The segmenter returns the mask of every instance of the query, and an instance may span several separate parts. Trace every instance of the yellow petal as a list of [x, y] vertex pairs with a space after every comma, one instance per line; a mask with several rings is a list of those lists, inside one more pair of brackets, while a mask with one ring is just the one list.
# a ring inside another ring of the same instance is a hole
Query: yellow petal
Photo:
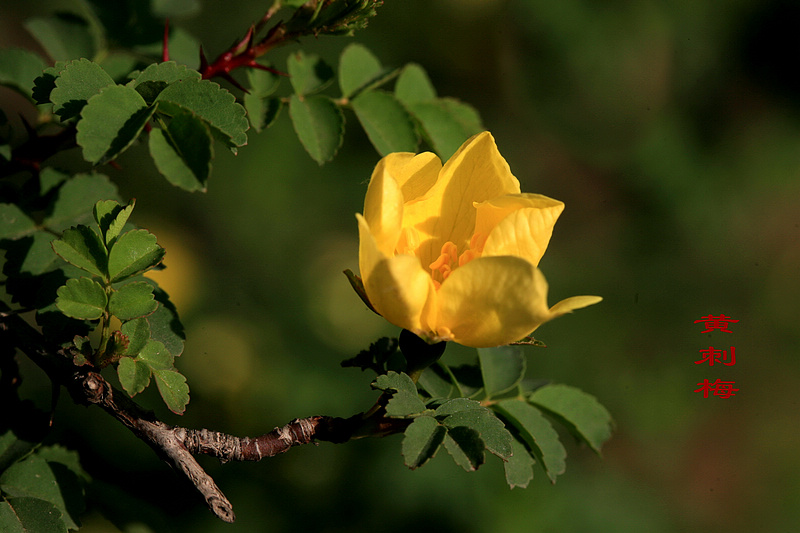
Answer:
[[526, 194], [501, 197], [478, 205], [477, 210], [476, 233], [488, 236], [482, 253], [484, 257], [491, 256], [512, 255], [524, 258], [537, 267], [549, 243], [556, 220], [564, 208], [564, 203], [541, 195]]
[[427, 333], [428, 316], [435, 305], [436, 292], [430, 275], [423, 270], [417, 258], [409, 255], [402, 255], [388, 257], [380, 251], [367, 222], [364, 217], [357, 215], [359, 226], [359, 266], [366, 293], [375, 310], [391, 323], [419, 334]]
[[439, 254], [443, 244], [448, 241], [453, 242], [462, 253], [466, 249], [474, 231], [476, 216], [475, 203], [505, 195], [520, 193], [519, 182], [511, 173], [507, 163], [500, 154], [493, 138], [489, 132], [483, 132], [467, 140], [442, 168], [437, 183], [417, 202], [406, 205], [405, 224], [413, 223], [423, 237], [419, 255], [423, 263], [427, 260], [433, 261]]
[[550, 308], [550, 313], [553, 319], [554, 318], [581, 308], [601, 302], [603, 297], [584, 295], [581, 296], [575, 296], [562, 300]]
[[405, 202], [412, 201], [424, 195], [436, 182], [442, 166], [440, 160], [434, 153], [426, 152], [416, 155], [412, 153], [399, 152], [388, 155], [380, 160], [375, 170], [381, 167], [395, 179], [400, 187]]
[[364, 208], [364, 215], [370, 231], [382, 253], [386, 255], [393, 255], [402, 228], [403, 208], [403, 197], [400, 187], [394, 177], [388, 172], [385, 164], [379, 163], [373, 172], [366, 194]]
[[504, 256], [500, 257], [482, 257], [454, 270], [441, 286], [437, 296], [439, 311], [433, 324], [435, 330], [440, 333], [451, 332], [453, 341], [467, 346], [484, 347], [503, 345], [523, 338], [548, 318], [550, 312], [546, 302], [547, 284], [541, 272], [528, 262], [520, 258]]

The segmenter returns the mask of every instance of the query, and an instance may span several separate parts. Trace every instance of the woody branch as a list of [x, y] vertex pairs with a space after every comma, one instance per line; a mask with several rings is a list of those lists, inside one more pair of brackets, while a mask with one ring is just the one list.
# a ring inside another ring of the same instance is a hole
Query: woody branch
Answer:
[[206, 429], [193, 429], [169, 425], [161, 421], [151, 412], [144, 409], [122, 392], [111, 385], [93, 367], [72, 365], [72, 355], [67, 350], [49, 345], [41, 334], [16, 314], [0, 312], [0, 336], [8, 346], [16, 346], [49, 375], [54, 387], [63, 385], [77, 404], [96, 405], [126, 426], [140, 439], [150, 446], [159, 456], [189, 480], [200, 493], [213, 513], [225, 522], [233, 522], [235, 518], [231, 504], [213, 480], [196, 461], [192, 454], [205, 454], [219, 458], [222, 462], [235, 461], [256, 461], [288, 451], [292, 447], [319, 441], [338, 443], [365, 436], [383, 436], [404, 431], [409, 421], [386, 418], [384, 408], [386, 399], [383, 395], [366, 416], [360, 413], [348, 418], [317, 416], [294, 420], [259, 437], [240, 437]]

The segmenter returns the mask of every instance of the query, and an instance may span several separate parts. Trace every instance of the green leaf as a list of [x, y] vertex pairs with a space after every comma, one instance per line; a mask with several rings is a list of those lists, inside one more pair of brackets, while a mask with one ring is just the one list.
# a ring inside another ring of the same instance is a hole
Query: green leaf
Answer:
[[70, 175], [57, 170], [52, 167], [47, 167], [42, 169], [39, 176], [40, 188], [40, 195], [44, 196], [46, 194], [69, 179]]
[[156, 101], [159, 105], [158, 110], [172, 116], [178, 114], [173, 106], [189, 111], [205, 122], [223, 137], [226, 142], [238, 147], [247, 144], [246, 130], [249, 128], [244, 107], [235, 102], [235, 98], [232, 94], [215, 83], [206, 80], [190, 79], [183, 79], [170, 84], [157, 96]]
[[150, 153], [160, 173], [166, 177], [169, 182], [188, 191], [205, 191], [207, 182], [211, 169], [211, 162], [213, 158], [213, 141], [207, 124], [189, 112], [181, 112], [172, 118], [166, 130], [154, 129], [150, 132], [149, 143]]
[[117, 367], [117, 372], [120, 383], [129, 396], [132, 397], [141, 392], [150, 384], [151, 371], [147, 364], [139, 362], [131, 357], [121, 357]]
[[439, 362], [427, 368], [421, 375], [418, 380], [418, 385], [423, 389], [433, 398], [448, 398], [454, 393], [456, 389], [452, 382], [450, 374], [443, 368]]
[[343, 97], [350, 98], [354, 96], [357, 91], [379, 77], [383, 74], [383, 69], [378, 59], [364, 46], [358, 43], [354, 43], [347, 46], [343, 51], [340, 57], [339, 76], [339, 84]]
[[24, 437], [16, 435], [10, 428], [0, 435], [0, 472], [4, 471], [13, 463], [25, 456], [39, 444], [31, 434]]
[[351, 104], [358, 119], [377, 151], [383, 156], [393, 152], [415, 152], [419, 141], [411, 119], [401, 104], [389, 93], [376, 90], [372, 90], [360, 94], [352, 100]]
[[140, 94], [148, 104], [152, 104], [160, 93], [170, 84], [179, 81], [187, 79], [195, 79], [199, 80], [201, 77], [200, 73], [191, 69], [184, 65], [180, 65], [174, 61], [169, 61], [165, 62], [151, 64], [137, 75], [132, 84], [133, 88]]
[[466, 471], [474, 471], [485, 462], [485, 444], [476, 430], [465, 426], [458, 426], [449, 429], [445, 438], [444, 443], [446, 449], [456, 463]]
[[442, 423], [449, 428], [464, 426], [477, 431], [490, 452], [505, 460], [511, 456], [512, 452], [511, 442], [513, 438], [502, 422], [488, 409], [483, 408], [479, 409], [470, 409], [458, 411], [444, 419]]
[[107, 269], [107, 259], [105, 247], [95, 230], [87, 226], [80, 225], [76, 227], [65, 230], [61, 238], [56, 240], [52, 241], [52, 250], [66, 261], [79, 268], [97, 276], [105, 277]]
[[76, 141], [82, 147], [84, 159], [93, 164], [102, 164], [114, 159], [131, 145], [137, 138], [155, 111], [155, 107], [148, 107], [141, 95], [131, 87], [114, 85], [104, 88], [97, 94], [88, 99], [87, 103], [81, 112], [81, 119], [78, 123]]
[[385, 391], [406, 392], [416, 395], [417, 391], [415, 383], [413, 381], [407, 374], [390, 371], [388, 373], [378, 376], [372, 384], [373, 389]]
[[467, 398], [454, 398], [443, 403], [436, 408], [434, 416], [441, 420], [455, 413], [463, 411], [474, 410], [486, 410], [478, 401]]
[[272, 95], [278, 89], [280, 82], [280, 76], [270, 71], [255, 69], [247, 69], [247, 75], [249, 90], [249, 95], [262, 99]]
[[113, 292], [109, 298], [108, 307], [110, 313], [123, 321], [131, 320], [137, 318], [144, 317], [156, 311], [159, 304], [154, 300], [153, 291], [154, 287], [145, 282], [132, 282], [121, 287]]
[[126, 351], [126, 355], [133, 356], [137, 355], [146, 345], [150, 339], [150, 329], [149, 324], [145, 318], [137, 318], [123, 323], [120, 329], [123, 335], [128, 338], [129, 344]]
[[189, 401], [189, 389], [184, 376], [175, 370], [155, 370], [154, 375], [158, 388], [164, 402], [171, 411], [177, 414], [182, 414]]
[[9, 497], [0, 502], [0, 523], [3, 527], [4, 533], [28, 533], [35, 532], [58, 533], [67, 533], [67, 527], [59, 510], [51, 503], [42, 499], [29, 497]]
[[7, 239], [14, 240], [24, 237], [33, 233], [37, 230], [35, 223], [27, 214], [14, 204], [6, 203], [0, 204], [0, 241]]
[[107, 247], [111, 247], [123, 229], [129, 218], [135, 205], [135, 198], [128, 205], [124, 207], [114, 200], [105, 200], [97, 202], [93, 209], [93, 216], [99, 227], [104, 241]]
[[91, 478], [81, 465], [79, 455], [76, 451], [71, 450], [59, 445], [43, 446], [37, 450], [36, 454], [41, 458], [46, 460], [49, 464], [58, 463], [62, 465], [74, 473], [76, 477], [89, 482]]
[[111, 283], [118, 282], [146, 271], [160, 263], [164, 257], [165, 251], [157, 242], [156, 237], [147, 231], [141, 230], [131, 230], [120, 236], [109, 252], [108, 261], [108, 272]]
[[146, 364], [152, 371], [161, 370], [174, 370], [174, 359], [162, 343], [151, 339], [139, 353], [136, 360], [141, 363]]
[[528, 446], [535, 457], [542, 465], [551, 481], [555, 483], [557, 476], [563, 474], [565, 470], [565, 464], [566, 452], [556, 432], [550, 423], [537, 408], [521, 400], [504, 400], [494, 405], [495, 409], [518, 430], [520, 436]]
[[0, 84], [8, 86], [15, 89], [28, 99], [32, 99], [32, 88], [35, 80], [47, 66], [44, 60], [37, 54], [28, 50], [14, 48], [0, 49]]
[[94, 56], [96, 47], [87, 23], [84, 19], [69, 13], [60, 13], [54, 16], [45, 18], [37, 17], [26, 20], [24, 26], [41, 44], [49, 56], [56, 61], [64, 61], [76, 58], [88, 58]]
[[515, 346], [502, 346], [494, 348], [479, 348], [477, 351], [486, 394], [490, 397], [512, 390], [519, 384], [525, 375], [526, 367], [526, 361], [522, 349]]
[[316, 54], [307, 54], [303, 51], [299, 51], [289, 56], [287, 60], [287, 66], [291, 84], [296, 94], [302, 96], [318, 92], [325, 88], [333, 79], [334, 73], [330, 66], [326, 63]]
[[411, 63], [405, 66], [399, 76], [395, 88], [395, 95], [398, 100], [404, 104], [409, 104], [417, 102], [424, 102], [436, 99], [437, 94], [425, 70], [418, 64]]
[[325, 96], [310, 96], [302, 99], [296, 95], [292, 95], [289, 104], [289, 112], [295, 132], [309, 155], [320, 165], [333, 159], [343, 142], [344, 126], [344, 118], [340, 108], [329, 98]]
[[65, 67], [67, 62], [61, 61], [57, 61], [53, 67], [46, 68], [42, 71], [41, 75], [34, 79], [32, 94], [33, 99], [36, 104], [46, 104], [51, 102], [50, 97], [52, 91], [55, 87], [55, 81]]
[[424, 135], [436, 152], [443, 160], [447, 160], [469, 137], [482, 131], [483, 127], [478, 113], [470, 106], [452, 99], [443, 99], [432, 101], [413, 102], [405, 104], [407, 110], [421, 125]]
[[33, 455], [12, 465], [0, 476], [0, 487], [4, 493], [12, 497], [21, 498], [36, 498], [50, 503], [61, 513], [61, 518], [66, 526], [71, 529], [78, 529], [79, 525], [78, 516], [82, 509], [82, 500], [81, 489], [76, 476], [65, 467], [58, 463], [52, 464], [37, 455]]
[[56, 303], [58, 309], [71, 318], [90, 320], [98, 319], [103, 316], [108, 300], [102, 285], [89, 278], [81, 277], [68, 279], [65, 285], [58, 289]]
[[526, 488], [533, 478], [533, 467], [535, 461], [528, 450], [525, 445], [516, 439], [512, 440], [513, 455], [504, 463], [504, 468], [506, 480], [510, 488], [519, 487]]
[[244, 104], [251, 125], [256, 132], [260, 132], [272, 125], [283, 107], [283, 104], [280, 98], [264, 98], [250, 94], [244, 94]]
[[46, 228], [59, 233], [71, 226], [89, 223], [92, 219], [93, 208], [97, 201], [109, 199], [119, 200], [116, 186], [105, 175], [96, 173], [78, 174], [67, 180], [59, 189], [58, 195], [48, 216], [44, 219], [43, 224]]
[[612, 417], [606, 408], [602, 406], [595, 397], [574, 387], [558, 384], [543, 386], [533, 392], [528, 398], [531, 403], [545, 410], [568, 428], [577, 437], [588, 444], [595, 452], [599, 453], [602, 444], [610, 438], [613, 424]]
[[85, 58], [67, 62], [55, 81], [55, 87], [50, 94], [50, 100], [54, 104], [53, 112], [60, 117], [63, 121], [78, 116], [89, 99], [102, 89], [110, 85], [114, 85], [113, 79], [97, 64]]
[[446, 435], [446, 429], [437, 422], [434, 418], [427, 416], [421, 416], [416, 418], [406, 429], [402, 443], [402, 454], [404, 458], [405, 465], [412, 469], [415, 469], [421, 466], [434, 456], [436, 452], [441, 445]]
[[[170, 302], [166, 294], [163, 290], [158, 289], [154, 290], [155, 298], [160, 304], [157, 311], [145, 318], [150, 328], [150, 335], [152, 339], [160, 341], [174, 357], [180, 356], [183, 351], [185, 336], [183, 328], [174, 305]], [[156, 285], [152, 280], [147, 280], [147, 282]]]
[[386, 407], [387, 416], [394, 417], [409, 417], [418, 415], [426, 411], [426, 406], [419, 397], [417, 391], [416, 386], [411, 378], [407, 374], [391, 371], [386, 374], [377, 377], [372, 386], [377, 389], [387, 391], [394, 391]]

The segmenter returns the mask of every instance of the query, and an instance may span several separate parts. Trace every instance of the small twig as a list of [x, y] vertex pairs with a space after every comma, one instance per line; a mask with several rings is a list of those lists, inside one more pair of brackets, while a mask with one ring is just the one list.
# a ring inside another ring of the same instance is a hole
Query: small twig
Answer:
[[[84, 405], [96, 405], [122, 423], [147, 444], [164, 460], [189, 480], [201, 494], [212, 512], [225, 522], [233, 522], [235, 518], [231, 504], [213, 480], [196, 461], [192, 454], [205, 454], [219, 458], [222, 462], [235, 461], [256, 461], [288, 451], [291, 447], [322, 441], [340, 443], [367, 436], [384, 436], [404, 431], [411, 420], [385, 418], [386, 395], [380, 397], [375, 407], [366, 414], [359, 413], [347, 419], [327, 416], [315, 416], [295, 420], [260, 437], [239, 437], [206, 429], [190, 429], [178, 426], [171, 426], [157, 419], [153, 413], [142, 408], [123, 392], [110, 385], [92, 366], [76, 366], [72, 363], [73, 355], [68, 349], [50, 346], [41, 334], [16, 314], [0, 312], [0, 336], [8, 339], [46, 372], [55, 385], [64, 385], [75, 402]], [[15, 367], [9, 366], [3, 377], [13, 376]]]

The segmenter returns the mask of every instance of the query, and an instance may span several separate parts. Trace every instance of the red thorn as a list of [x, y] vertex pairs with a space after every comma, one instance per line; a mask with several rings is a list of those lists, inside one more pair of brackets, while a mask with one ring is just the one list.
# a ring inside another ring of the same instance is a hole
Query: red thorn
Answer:
[[217, 74], [221, 77], [226, 80], [234, 86], [239, 89], [246, 93], [250, 92], [246, 89], [239, 83], [227, 72], [223, 72], [219, 74]]
[[274, 68], [263, 65], [254, 60], [248, 64], [249, 67], [261, 70], [267, 71], [280, 76], [289, 77], [289, 74], [278, 70]]
[[162, 60], [164, 62], [169, 61], [168, 39], [169, 35], [169, 21], [168, 17], [165, 21], [165, 26], [163, 39]]
[[205, 72], [208, 68], [208, 62], [206, 57], [204, 53], [202, 45], [201, 45], [199, 50], [200, 60], [200, 72], [204, 74], [205, 76]]

